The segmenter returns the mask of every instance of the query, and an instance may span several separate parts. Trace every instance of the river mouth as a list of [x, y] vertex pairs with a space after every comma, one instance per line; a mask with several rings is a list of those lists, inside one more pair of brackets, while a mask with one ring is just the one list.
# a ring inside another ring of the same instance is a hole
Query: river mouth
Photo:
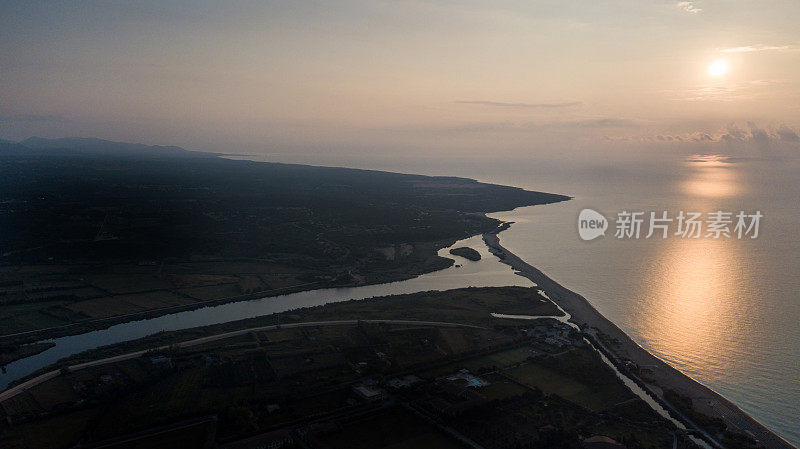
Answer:
[[[114, 325], [104, 329], [52, 339], [42, 340], [38, 342], [54, 342], [54, 346], [40, 353], [8, 364], [0, 375], [0, 390], [7, 388], [9, 384], [23, 378], [64, 358], [99, 347], [134, 340], [165, 331], [173, 331], [218, 324], [336, 302], [433, 290], [441, 291], [469, 287], [534, 286], [533, 282], [523, 277], [516, 275], [514, 271], [489, 252], [480, 235], [476, 235], [439, 250], [439, 256], [455, 260], [454, 266], [403, 281], [354, 287], [321, 289], [222, 304]], [[480, 253], [482, 259], [473, 261], [448, 253], [451, 248], [469, 246]]]

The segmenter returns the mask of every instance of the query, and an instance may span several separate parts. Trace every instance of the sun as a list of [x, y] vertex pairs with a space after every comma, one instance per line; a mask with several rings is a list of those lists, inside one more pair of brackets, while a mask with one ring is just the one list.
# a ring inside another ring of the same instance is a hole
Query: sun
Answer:
[[729, 68], [728, 63], [724, 60], [720, 59], [711, 63], [708, 68], [708, 72], [711, 76], [716, 77], [720, 77], [726, 74]]

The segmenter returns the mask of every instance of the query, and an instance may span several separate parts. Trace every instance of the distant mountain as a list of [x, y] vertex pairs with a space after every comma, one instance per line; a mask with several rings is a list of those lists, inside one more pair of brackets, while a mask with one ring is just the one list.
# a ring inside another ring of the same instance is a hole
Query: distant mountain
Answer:
[[50, 139], [38, 137], [31, 137], [18, 143], [0, 143], [0, 150], [6, 154], [18, 152], [27, 148], [32, 154], [49, 155], [79, 154], [101, 156], [126, 156], [149, 157], [213, 157], [218, 154], [193, 151], [174, 146], [162, 146], [110, 141], [94, 138], [66, 138]]
[[30, 152], [30, 149], [13, 141], [5, 140], [0, 140], [0, 156], [17, 155], [23, 155]]

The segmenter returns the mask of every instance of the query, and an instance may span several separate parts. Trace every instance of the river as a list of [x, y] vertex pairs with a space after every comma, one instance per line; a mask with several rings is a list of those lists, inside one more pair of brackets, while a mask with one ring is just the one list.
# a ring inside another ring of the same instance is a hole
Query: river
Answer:
[[[239, 320], [281, 312], [298, 308], [349, 300], [433, 290], [445, 290], [464, 287], [519, 286], [532, 286], [532, 282], [515, 274], [513, 270], [490, 254], [479, 235], [456, 242], [453, 246], [439, 250], [439, 255], [456, 260], [456, 264], [450, 268], [422, 275], [408, 280], [382, 284], [343, 288], [321, 289], [223, 304], [115, 325], [105, 329], [43, 341], [53, 341], [55, 346], [41, 353], [6, 365], [6, 372], [0, 375], [0, 388], [4, 388], [11, 382], [54, 363], [63, 358], [98, 347], [141, 338], [162, 331], [172, 331]], [[461, 257], [449, 254], [450, 247], [469, 246], [481, 253], [481, 260], [473, 262]]]

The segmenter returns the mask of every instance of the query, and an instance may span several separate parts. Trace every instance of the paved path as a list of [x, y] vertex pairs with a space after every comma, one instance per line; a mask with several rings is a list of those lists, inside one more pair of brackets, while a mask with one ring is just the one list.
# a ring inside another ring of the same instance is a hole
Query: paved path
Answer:
[[[171, 347], [185, 348], [241, 335], [252, 332], [294, 328], [328, 326], [352, 326], [360, 323], [405, 325], [435, 327], [451, 327], [481, 329], [486, 329], [483, 327], [458, 323], [405, 320], [381, 320], [354, 320], [322, 321], [282, 324], [257, 327], [238, 330], [199, 338], [170, 345], [161, 346], [68, 366], [67, 370], [71, 372], [94, 366], [99, 366], [140, 357], [147, 352], [152, 351], [165, 350]], [[60, 374], [60, 370], [54, 370], [40, 375], [8, 389], [0, 393], [0, 402], [7, 400], [31, 388], [55, 377]]]

